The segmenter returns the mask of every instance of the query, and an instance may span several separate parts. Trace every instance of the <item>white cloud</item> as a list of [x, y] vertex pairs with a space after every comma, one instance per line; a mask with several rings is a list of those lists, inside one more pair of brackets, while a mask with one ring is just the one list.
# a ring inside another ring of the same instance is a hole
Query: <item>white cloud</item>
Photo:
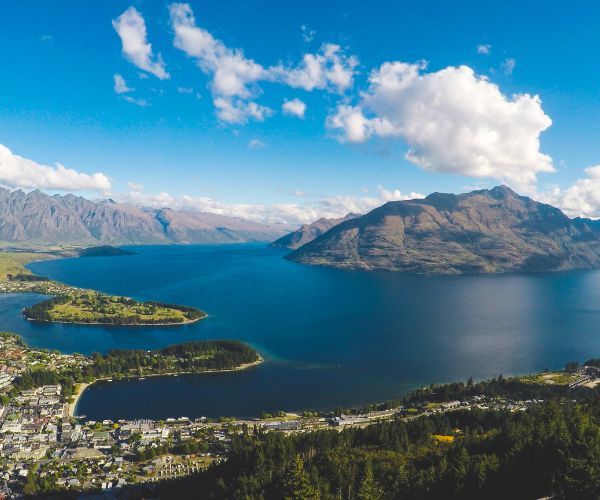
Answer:
[[437, 72], [423, 73], [425, 63], [412, 64], [399, 62], [385, 63], [370, 74], [368, 91], [362, 93], [358, 105], [341, 104], [328, 120], [328, 126], [340, 133], [339, 139], [354, 142], [362, 142], [374, 136], [402, 139], [409, 147], [406, 158], [426, 170], [453, 173], [474, 177], [500, 180], [521, 189], [533, 185], [538, 173], [554, 171], [551, 158], [540, 152], [539, 135], [552, 124], [551, 119], [543, 112], [540, 97], [522, 93], [508, 97], [502, 94], [498, 86], [477, 75], [468, 66], [448, 67]]
[[252, 101], [248, 102], [242, 99], [234, 98], [216, 97], [213, 101], [216, 111], [217, 117], [221, 120], [228, 123], [243, 124], [247, 123], [251, 119], [258, 121], [263, 121], [268, 117], [272, 115], [273, 111], [269, 108], [258, 104]]
[[266, 147], [266, 144], [262, 141], [257, 139], [253, 139], [248, 142], [248, 148], [253, 150], [262, 149]]
[[330, 218], [335, 217], [340, 217], [348, 213], [359, 213], [364, 214], [390, 201], [394, 201], [423, 198], [423, 195], [415, 192], [405, 193], [397, 189], [393, 190], [389, 190], [379, 186], [377, 196], [363, 196], [359, 197], [353, 196], [333, 196], [324, 198], [318, 201], [319, 212], [324, 214], [323, 216]]
[[120, 94], [127, 93], [132, 91], [136, 89], [132, 88], [131, 88], [127, 86], [126, 82], [123, 77], [119, 74], [115, 74], [113, 77], [114, 85], [114, 89], [115, 93]]
[[181, 87], [177, 87], [177, 91], [182, 94], [190, 94], [194, 92], [194, 90], [193, 88]]
[[144, 188], [145, 187], [141, 184], [133, 182], [129, 182], [128, 181], [127, 186], [131, 191], [142, 192]]
[[107, 176], [101, 173], [85, 174], [58, 164], [54, 167], [42, 165], [14, 154], [9, 148], [0, 144], [0, 184], [12, 188], [37, 189], [52, 189], [70, 191], [85, 191], [89, 190], [103, 192], [110, 190], [111, 185]]
[[478, 54], [485, 55], [489, 55], [491, 51], [492, 46], [489, 44], [480, 44], [476, 46], [477, 55]]
[[315, 54], [305, 54], [301, 63], [296, 67], [284, 67], [281, 63], [267, 68], [245, 56], [243, 50], [228, 47], [206, 30], [198, 26], [190, 5], [186, 3], [174, 3], [169, 6], [171, 25], [175, 35], [174, 45], [190, 57], [194, 58], [199, 68], [211, 78], [210, 87], [218, 118], [225, 122], [242, 124], [251, 119], [262, 120], [274, 113], [270, 109], [254, 102], [261, 92], [258, 84], [263, 81], [280, 83], [293, 87], [307, 90], [320, 89], [335, 92], [342, 92], [352, 85], [357, 59], [352, 56], [346, 56], [338, 45], [326, 44]]
[[282, 106], [283, 113], [289, 115], [298, 117], [303, 118], [305, 114], [306, 108], [306, 104], [298, 98], [295, 98], [291, 100], [285, 100]]
[[157, 208], [169, 207], [175, 209], [181, 209], [208, 212], [237, 217], [260, 222], [298, 224], [311, 223], [322, 217], [332, 218], [343, 216], [351, 212], [356, 213], [365, 213], [389, 201], [419, 198], [424, 197], [418, 193], [404, 193], [399, 190], [389, 190], [379, 187], [377, 196], [364, 197], [346, 196], [314, 197], [310, 199], [302, 195], [303, 203], [255, 204], [230, 204], [208, 197], [174, 196], [164, 192], [154, 195], [149, 195], [139, 191], [133, 191], [120, 195], [112, 195], [118, 201], [146, 207]]
[[314, 30], [309, 29], [306, 25], [302, 25], [301, 28], [302, 38], [305, 43], [309, 43], [313, 41], [313, 40], [316, 35], [316, 31]]
[[170, 78], [160, 54], [155, 57], [152, 51], [152, 46], [147, 40], [147, 31], [144, 19], [140, 13], [133, 7], [129, 7], [126, 11], [117, 18], [112, 21], [112, 25], [117, 32], [122, 42], [122, 51], [124, 56], [133, 64], [140, 69], [154, 75], [162, 80]]
[[300, 65], [295, 68], [285, 68], [281, 66], [271, 69], [282, 81], [295, 88], [301, 88], [308, 91], [316, 89], [322, 89], [342, 93], [352, 86], [358, 59], [354, 56], [348, 56], [344, 54], [341, 47], [335, 44], [323, 44], [316, 54], [305, 54]]
[[261, 120], [268, 116], [267, 108], [252, 102], [246, 102], [256, 96], [256, 90], [249, 87], [255, 82], [266, 77], [266, 70], [259, 64], [245, 57], [242, 51], [238, 49], [230, 49], [204, 29], [197, 27], [193, 12], [189, 4], [171, 4], [169, 8], [172, 28], [175, 33], [174, 45], [196, 60], [198, 65], [203, 72], [212, 75], [211, 88], [218, 117], [223, 121], [233, 123], [244, 123], [250, 118]]
[[503, 61], [501, 65], [501, 69], [505, 75], [512, 75], [513, 72], [516, 66], [516, 60], [513, 58], [508, 58]]
[[127, 102], [142, 107], [150, 106], [147, 100], [140, 98], [135, 98], [131, 96], [126, 95], [122, 95], [121, 98]]
[[577, 180], [570, 186], [565, 189], [555, 187], [546, 192], [534, 196], [541, 201], [551, 204], [558, 207], [571, 217], [582, 216], [580, 217], [600, 218], [600, 165], [588, 167], [584, 170], [586, 177]]

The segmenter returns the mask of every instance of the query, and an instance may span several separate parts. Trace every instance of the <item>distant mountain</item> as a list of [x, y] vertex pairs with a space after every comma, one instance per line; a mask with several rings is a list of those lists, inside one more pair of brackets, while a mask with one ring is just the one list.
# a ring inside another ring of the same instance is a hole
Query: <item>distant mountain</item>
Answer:
[[389, 202], [365, 215], [342, 223], [291, 253], [287, 258], [302, 263], [343, 268], [378, 269], [422, 273], [484, 273], [514, 271], [549, 271], [600, 267], [600, 223], [587, 219], [571, 219], [558, 209], [517, 194], [505, 185], [488, 190], [481, 190], [459, 195], [434, 193], [423, 199]]
[[318, 237], [333, 227], [341, 223], [355, 218], [361, 216], [359, 214], [350, 213], [345, 216], [340, 218], [322, 218], [311, 224], [304, 225], [297, 230], [290, 233], [284, 236], [270, 244], [271, 247], [282, 248], [296, 249]]
[[44, 244], [67, 244], [92, 246], [100, 244], [157, 244], [180, 243], [221, 243], [259, 241], [270, 241], [288, 232], [293, 226], [278, 224], [263, 224], [242, 219], [203, 212], [179, 211], [166, 208], [158, 210], [141, 208], [130, 205], [116, 203], [112, 200], [92, 201], [71, 194], [50, 196], [38, 190], [27, 193], [20, 190], [12, 191], [0, 188], [0, 242]]

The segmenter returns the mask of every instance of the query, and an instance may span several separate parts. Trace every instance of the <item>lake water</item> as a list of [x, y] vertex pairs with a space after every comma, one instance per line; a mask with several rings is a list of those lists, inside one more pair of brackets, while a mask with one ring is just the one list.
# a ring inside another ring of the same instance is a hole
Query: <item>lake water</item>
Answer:
[[84, 353], [119, 348], [154, 348], [194, 339], [236, 338], [249, 342], [267, 358], [265, 364], [245, 372], [149, 378], [142, 381], [119, 381], [94, 385], [83, 394], [77, 411], [92, 419], [183, 416], [257, 416], [261, 411], [319, 409], [354, 406], [391, 399], [424, 384], [515, 374], [562, 367], [566, 361], [600, 357], [600, 271], [541, 274], [518, 274], [491, 276], [422, 276], [377, 272], [354, 272], [300, 265], [283, 260], [284, 251], [256, 245], [133, 246], [136, 256], [65, 259], [30, 264], [33, 271], [70, 284], [146, 300], [150, 299], [196, 306], [208, 312], [209, 318], [196, 324], [179, 327], [117, 327], [33, 324], [21, 318], [21, 308], [40, 299], [33, 296], [0, 296], [1, 329], [20, 333], [30, 345]]

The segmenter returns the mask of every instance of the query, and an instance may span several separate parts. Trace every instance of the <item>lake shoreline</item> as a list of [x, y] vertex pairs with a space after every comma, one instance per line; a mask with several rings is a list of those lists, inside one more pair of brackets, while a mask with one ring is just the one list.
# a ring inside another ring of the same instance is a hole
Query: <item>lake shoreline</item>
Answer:
[[[32, 271], [28, 265], [50, 260], [61, 260], [67, 258], [82, 258], [83, 256], [79, 250], [75, 249], [74, 255], [63, 253], [46, 254], [41, 252], [28, 252], [33, 255], [37, 253], [31, 260], [16, 261], [16, 274], [9, 273], [0, 276], [0, 293], [36, 293], [56, 298], [62, 295], [69, 297], [73, 295], [88, 293], [111, 298], [125, 298], [142, 305], [149, 301], [142, 302], [129, 297], [115, 296], [90, 288], [81, 288], [66, 284], [61, 281], [49, 279]], [[104, 321], [69, 321], [31, 317], [27, 313], [27, 308], [22, 310], [22, 316], [29, 321], [50, 324], [94, 325], [109, 326], [140, 327], [157, 326], [180, 326], [193, 324], [209, 317], [206, 312], [196, 308], [191, 308], [177, 304], [155, 304], [167, 309], [184, 311], [183, 321], [163, 321], [155, 323], [145, 322], [134, 322], [115, 323]], [[10, 259], [12, 255], [21, 252], [0, 251], [0, 258]], [[195, 309], [195, 313], [200, 313], [199, 317], [189, 319], [185, 313]], [[42, 279], [36, 280], [16, 279], [24, 275], [30, 278], [37, 277]], [[35, 306], [43, 305], [47, 301], [43, 301]], [[126, 255], [136, 255], [132, 252], [127, 252]], [[34, 257], [44, 256], [42, 259]], [[132, 319], [130, 314], [127, 319]]]
[[298, 265], [281, 258], [282, 251], [258, 245], [203, 245], [137, 246], [135, 256], [111, 259], [61, 259], [31, 264], [31, 271], [72, 284], [142, 298], [150, 294], [165, 302], [187, 303], [208, 308], [209, 320], [177, 329], [172, 327], [140, 328], [26, 323], [16, 316], [17, 300], [6, 300], [6, 328], [24, 334], [29, 343], [64, 352], [105, 353], [112, 349], [157, 349], [174, 342], [215, 338], [235, 338], [260, 347], [270, 362], [251, 372], [239, 376], [162, 378], [127, 384], [98, 384], [84, 397], [77, 410], [90, 418], [188, 416], [257, 416], [263, 411], [348, 408], [394, 399], [412, 389], [444, 381], [490, 378], [499, 375], [523, 374], [562, 367], [566, 362], [600, 356], [597, 338], [592, 334], [600, 325], [597, 297], [600, 292], [600, 271], [472, 276], [426, 276], [397, 273], [365, 273]]
[[84, 383], [77, 383], [76, 386], [78, 393], [73, 395], [73, 401], [69, 403], [68, 414], [70, 418], [76, 417], [76, 412], [79, 401], [84, 392], [89, 386], [93, 384], [93, 382], [89, 383], [82, 382]]
[[257, 353], [258, 359], [252, 362], [242, 364], [234, 368], [224, 369], [215, 369], [192, 372], [187, 371], [162, 373], [156, 373], [141, 375], [130, 375], [117, 378], [115, 377], [103, 377], [96, 379], [91, 382], [87, 382], [77, 383], [78, 392], [74, 397], [73, 403], [69, 403], [69, 408], [68, 412], [70, 417], [75, 418], [80, 418], [77, 414], [77, 406], [85, 390], [99, 382], [107, 382], [115, 380], [123, 381], [140, 380], [153, 377], [174, 377], [182, 375], [193, 375], [214, 374], [238, 372], [247, 370], [259, 366], [265, 362], [265, 358], [259, 353]]
[[[118, 323], [92, 322], [59, 321], [51, 320], [41, 320], [30, 318], [24, 315], [22, 316], [27, 320], [35, 323], [52, 324], [79, 325], [96, 325], [110, 327], [137, 327], [170, 326], [177, 326], [188, 325], [196, 323], [207, 318], [209, 314], [203, 316], [192, 320], [188, 320], [177, 323]], [[33, 293], [31, 292], [23, 292], [26, 293]]]

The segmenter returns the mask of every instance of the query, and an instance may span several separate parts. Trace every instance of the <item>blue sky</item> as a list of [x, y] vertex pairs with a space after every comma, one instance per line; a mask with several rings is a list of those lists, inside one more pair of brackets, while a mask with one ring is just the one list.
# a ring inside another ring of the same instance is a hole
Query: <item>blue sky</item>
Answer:
[[[536, 197], [559, 205], [570, 214], [600, 216], [600, 171], [588, 168], [600, 163], [600, 34], [600, 6], [595, 2], [430, 2], [192, 1], [174, 11], [170, 1], [6, 1], [0, 17], [0, 57], [4, 68], [0, 82], [0, 142], [6, 150], [0, 156], [0, 184], [13, 188], [41, 188], [49, 192], [75, 191], [93, 197], [110, 196], [123, 201], [211, 210], [257, 218], [296, 222], [358, 208], [365, 210], [385, 200], [435, 191], [461, 192], [475, 186], [487, 187], [503, 182]], [[118, 28], [120, 15], [144, 23], [150, 54], [126, 53]], [[233, 72], [237, 81], [216, 82], [215, 75], [227, 65], [230, 56], [245, 72], [250, 61], [261, 76]], [[341, 69], [330, 76], [310, 76], [303, 61], [307, 54], [320, 61], [325, 72], [337, 61]], [[282, 111], [283, 102], [298, 98], [307, 106], [302, 118]], [[393, 77], [409, 85], [405, 91], [385, 82], [381, 65], [387, 63]], [[216, 102], [234, 106], [237, 117], [219, 115]], [[211, 47], [195, 45], [198, 33], [209, 34]], [[126, 87], [119, 94], [115, 90], [115, 75], [120, 75]], [[57, 162], [77, 172], [55, 171]], [[191, 28], [178, 40], [177, 27]], [[350, 82], [339, 83], [340, 71]], [[373, 70], [382, 78], [373, 84]], [[84, 176], [98, 172], [103, 178]], [[520, 94], [527, 96], [516, 106]]]

